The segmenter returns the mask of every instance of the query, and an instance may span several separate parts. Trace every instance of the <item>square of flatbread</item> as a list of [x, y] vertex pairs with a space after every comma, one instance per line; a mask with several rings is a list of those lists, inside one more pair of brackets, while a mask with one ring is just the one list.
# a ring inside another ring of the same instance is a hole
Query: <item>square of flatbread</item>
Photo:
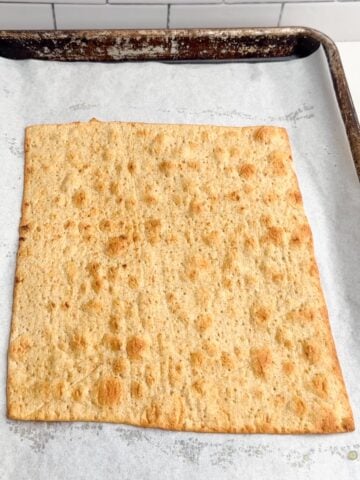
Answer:
[[25, 183], [8, 362], [8, 417], [25, 420], [106, 421], [189, 431], [306, 433], [350, 431], [355, 427], [333, 341], [313, 249], [313, 242], [293, 167], [286, 129], [274, 127], [235, 128], [211, 126], [143, 124], [93, 121], [86, 123], [30, 126], [26, 131]]

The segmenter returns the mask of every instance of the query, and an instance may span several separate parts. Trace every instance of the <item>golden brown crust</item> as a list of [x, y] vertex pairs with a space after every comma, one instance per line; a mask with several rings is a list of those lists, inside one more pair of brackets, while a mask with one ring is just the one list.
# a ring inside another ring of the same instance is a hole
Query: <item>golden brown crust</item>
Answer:
[[25, 149], [26, 153], [24, 191], [10, 343], [8, 354], [8, 416], [13, 419], [118, 422], [147, 427], [203, 432], [326, 433], [354, 430], [353, 418], [334, 345], [314, 255], [312, 235], [305, 216], [300, 192], [292, 166], [290, 148], [286, 130], [275, 127], [228, 127], [93, 122], [29, 127], [26, 131]]

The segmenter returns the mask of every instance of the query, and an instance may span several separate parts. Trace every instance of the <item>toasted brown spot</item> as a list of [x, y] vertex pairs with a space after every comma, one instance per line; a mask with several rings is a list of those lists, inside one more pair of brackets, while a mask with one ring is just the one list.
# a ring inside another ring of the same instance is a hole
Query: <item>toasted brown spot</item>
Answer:
[[231, 355], [230, 354], [226, 352], [222, 352], [221, 355], [221, 365], [228, 370], [230, 370], [234, 369], [234, 362]]
[[248, 183], [243, 186], [243, 190], [247, 195], [251, 195], [249, 194], [255, 190], [255, 189], [254, 185], [249, 185]]
[[201, 136], [202, 143], [203, 142], [208, 142], [209, 140], [209, 136], [208, 132], [204, 131], [202, 131], [200, 136]]
[[244, 178], [247, 179], [249, 179], [254, 176], [256, 172], [256, 168], [253, 164], [245, 163], [246, 164], [241, 164], [238, 169], [239, 175]]
[[262, 325], [266, 324], [269, 320], [271, 315], [271, 310], [265, 306], [255, 303], [251, 309], [250, 312], [251, 317], [257, 324]]
[[196, 323], [196, 327], [199, 333], [203, 333], [208, 329], [210, 328], [213, 322], [211, 315], [207, 314], [202, 314], [198, 316]]
[[320, 357], [320, 349], [317, 344], [313, 341], [304, 341], [303, 344], [303, 352], [305, 357], [311, 364], [315, 364], [319, 361]]
[[31, 225], [27, 224], [22, 224], [24, 225], [20, 225], [19, 230], [21, 235], [25, 235], [27, 233], [31, 230]]
[[319, 276], [319, 271], [316, 263], [315, 260], [311, 260], [309, 264], [309, 272], [310, 276], [317, 277]]
[[345, 416], [342, 420], [342, 428], [346, 431], [353, 431], [355, 427], [354, 426], [354, 421], [352, 417], [350, 416], [346, 417]]
[[175, 169], [175, 165], [173, 162], [169, 161], [162, 161], [159, 165], [159, 170], [166, 175], [168, 175]]
[[64, 224], [64, 228], [66, 229], [75, 227], [76, 224], [75, 223], [73, 220], [67, 220]]
[[86, 195], [84, 191], [83, 190], [79, 190], [75, 192], [72, 198], [73, 203], [76, 207], [81, 208], [85, 206], [86, 199]]
[[173, 194], [173, 198], [172, 196], [175, 205], [178, 206], [182, 205], [183, 201], [182, 197], [179, 195], [175, 194], [174, 196]]
[[169, 360], [169, 369], [168, 374], [169, 382], [171, 386], [174, 386], [182, 381], [182, 373], [183, 371], [181, 363], [175, 363], [171, 357]]
[[71, 337], [70, 342], [70, 346], [71, 350], [76, 351], [85, 351], [87, 347], [87, 343], [85, 337], [82, 335], [78, 333], [76, 333]]
[[327, 307], [324, 305], [318, 309], [319, 313], [323, 319], [323, 320], [327, 320], [328, 322], [328, 314]]
[[145, 381], [148, 387], [151, 387], [155, 382], [155, 375], [153, 370], [151, 366], [148, 365], [145, 370]]
[[99, 229], [104, 232], [108, 232], [111, 231], [112, 225], [111, 221], [107, 219], [104, 219], [100, 221], [99, 225]]
[[203, 353], [200, 351], [196, 351], [198, 352], [191, 352], [190, 355], [190, 362], [192, 367], [195, 368], [200, 367], [202, 366], [205, 359]]
[[144, 202], [148, 205], [155, 205], [158, 201], [157, 195], [153, 192], [151, 188], [148, 188], [144, 193], [142, 197]]
[[143, 392], [143, 387], [139, 382], [135, 381], [134, 380], [131, 384], [130, 390], [131, 392], [131, 396], [134, 398], [139, 399], [143, 398], [144, 390]]
[[225, 256], [223, 263], [222, 268], [223, 271], [230, 270], [230, 271], [234, 269], [236, 260], [236, 256], [234, 251], [230, 249], [229, 250]]
[[335, 417], [333, 413], [329, 410], [324, 409], [317, 417], [317, 425], [319, 429], [323, 432], [333, 432], [337, 431], [337, 425]]
[[246, 274], [245, 276], [244, 274], [244, 281], [245, 285], [250, 287], [255, 285], [256, 283], [256, 278], [254, 276]]
[[66, 301], [61, 304], [61, 309], [65, 311], [69, 309], [70, 307], [70, 305], [68, 301]]
[[207, 340], [202, 343], [202, 348], [206, 354], [212, 357], [216, 355], [218, 350], [215, 344], [208, 340]]
[[289, 361], [285, 362], [283, 362], [282, 367], [283, 372], [287, 375], [291, 375], [289, 374], [293, 373], [295, 367], [293, 362]]
[[145, 129], [144, 128], [140, 128], [135, 131], [135, 135], [140, 138], [143, 138], [147, 136], [147, 133]]
[[275, 129], [272, 127], [262, 126], [255, 131], [254, 135], [254, 139], [259, 142], [261, 142], [267, 144], [271, 143], [276, 134]]
[[110, 193], [113, 195], [119, 195], [120, 191], [120, 186], [118, 182], [112, 181], [109, 186]]
[[260, 221], [262, 225], [267, 227], [271, 227], [272, 219], [270, 215], [264, 215], [264, 214], [260, 216]]
[[288, 193], [288, 198], [291, 203], [295, 205], [300, 205], [302, 202], [302, 196], [300, 192], [301, 191], [296, 190]]
[[242, 349], [240, 347], [236, 346], [234, 348], [234, 352], [237, 358], [241, 358], [242, 356]]
[[110, 330], [114, 333], [118, 332], [120, 327], [120, 322], [119, 318], [115, 315], [111, 315], [110, 317], [109, 324]]
[[182, 180], [182, 188], [185, 193], [194, 194], [196, 185], [193, 179], [189, 177], [187, 177]]
[[148, 242], [152, 245], [154, 245], [160, 241], [161, 237], [161, 223], [160, 219], [152, 218], [151, 218], [146, 221], [145, 222], [145, 232]]
[[126, 373], [127, 369], [127, 364], [126, 359], [122, 358], [118, 358], [114, 360], [112, 364], [112, 369], [114, 373], [119, 375], [123, 375]]
[[237, 191], [233, 191], [231, 192], [226, 194], [225, 197], [227, 199], [233, 201], [239, 201], [241, 197], [239, 192]]
[[272, 358], [271, 353], [269, 349], [264, 347], [265, 348], [251, 348], [250, 351], [251, 366], [253, 371], [255, 375], [261, 377], [265, 377], [268, 370], [272, 362]]
[[129, 173], [133, 175], [136, 171], [136, 166], [135, 162], [131, 161], [132, 162], [129, 162], [127, 166]]
[[196, 381], [192, 384], [192, 388], [200, 395], [203, 396], [205, 393], [205, 381], [202, 379], [200, 379]]
[[[137, 202], [135, 197], [129, 197], [125, 199], [125, 207], [126, 209], [131, 211], [135, 207]], [[121, 200], [122, 202], [122, 199]]]
[[71, 285], [75, 282], [74, 281], [77, 271], [77, 267], [75, 262], [70, 261], [69, 263], [68, 261], [65, 267], [65, 268], [67, 279], [70, 285]]
[[103, 285], [103, 281], [99, 278], [101, 277], [96, 277], [92, 280], [91, 284], [92, 288], [95, 293], [99, 293]]
[[269, 161], [271, 172], [274, 176], [283, 176], [287, 174], [286, 164], [289, 158], [289, 156], [286, 152], [278, 151], [274, 151], [276, 152], [272, 152], [269, 156]]
[[103, 335], [102, 342], [105, 347], [114, 352], [120, 351], [122, 343], [119, 337], [118, 336], [107, 333]]
[[188, 167], [194, 170], [199, 171], [200, 169], [200, 162], [198, 161], [189, 161], [187, 164]]
[[128, 246], [128, 239], [126, 235], [121, 235], [114, 237], [110, 238], [106, 246], [106, 254], [111, 257], [115, 257], [123, 254], [126, 250]]
[[277, 201], [279, 197], [277, 193], [273, 191], [269, 191], [263, 195], [263, 200], [266, 205], [269, 205]]
[[97, 387], [97, 401], [98, 405], [103, 406], [110, 406], [108, 407], [114, 406], [120, 403], [122, 392], [121, 385], [118, 379], [114, 377], [109, 376], [109, 377], [104, 378], [99, 381]]
[[285, 346], [286, 348], [291, 349], [292, 349], [293, 345], [290, 339], [287, 338], [283, 330], [280, 327], [276, 329], [275, 340], [280, 344]]
[[294, 412], [297, 416], [302, 417], [304, 414], [306, 410], [306, 405], [303, 399], [298, 396], [294, 396], [291, 403], [291, 407]]
[[232, 160], [239, 157], [241, 152], [240, 153], [240, 149], [238, 147], [232, 146], [231, 148], [230, 146], [229, 153], [230, 157]]
[[215, 230], [205, 234], [202, 236], [204, 243], [210, 247], [213, 247], [219, 245], [220, 241], [220, 233], [217, 231]]
[[253, 392], [253, 396], [257, 399], [261, 400], [263, 397], [263, 391], [259, 389], [255, 389]]
[[92, 237], [91, 232], [92, 234], [92, 226], [89, 224], [82, 222], [80, 222], [78, 226], [80, 232], [82, 236], [82, 239], [87, 242], [91, 241]]
[[197, 200], [193, 199], [190, 203], [189, 207], [189, 211], [194, 214], [199, 214], [203, 212], [204, 210], [204, 204], [201, 202]]
[[126, 350], [129, 358], [131, 359], [129, 360], [141, 360], [146, 347], [146, 343], [142, 338], [137, 336], [132, 336], [127, 342]]
[[103, 193], [105, 189], [105, 184], [100, 180], [96, 180], [94, 183], [94, 189], [99, 193]]
[[280, 245], [282, 244], [283, 236], [283, 229], [279, 227], [271, 226], [273, 227], [268, 227], [267, 232], [267, 234], [262, 237], [262, 241], [266, 243], [266, 242], [271, 243], [275, 245]]
[[110, 266], [108, 269], [107, 273], [107, 277], [110, 283], [115, 283], [116, 280], [119, 272], [119, 267], [117, 266]]
[[284, 280], [284, 274], [280, 272], [273, 272], [271, 275], [271, 280], [275, 283], [279, 284], [280, 283]]
[[304, 307], [301, 307], [301, 308], [288, 312], [286, 316], [287, 320], [294, 322], [304, 323], [313, 321], [315, 318], [315, 311], [312, 309]]
[[61, 382], [55, 382], [52, 386], [52, 392], [53, 398], [57, 400], [61, 400], [64, 394], [65, 389], [65, 385], [63, 381], [59, 381]]
[[157, 403], [153, 401], [150, 406], [148, 406], [145, 410], [145, 417], [143, 420], [144, 425], [156, 425], [159, 419], [161, 414], [161, 410]]
[[188, 278], [192, 281], [195, 281], [198, 277], [200, 271], [205, 270], [209, 267], [209, 261], [203, 256], [199, 254], [193, 256], [188, 258], [185, 268], [185, 273]]
[[295, 229], [292, 234], [290, 242], [291, 246], [298, 247], [307, 242], [311, 239], [311, 232], [310, 227], [306, 224], [304, 224]]
[[102, 309], [102, 304], [96, 300], [89, 300], [89, 301], [83, 304], [82, 306], [82, 310], [90, 314], [98, 314], [102, 312], [103, 308]]
[[128, 281], [128, 283], [129, 287], [133, 289], [137, 289], [139, 287], [139, 283], [137, 278], [134, 276], [130, 275]]
[[24, 335], [23, 335], [11, 342], [9, 352], [9, 357], [14, 360], [21, 360], [23, 356], [24, 356], [28, 353], [31, 348], [33, 344], [31, 338]]
[[166, 137], [164, 133], [160, 133], [156, 135], [155, 136], [152, 142], [152, 152], [157, 155], [160, 154], [165, 145], [165, 141]]
[[244, 248], [247, 250], [252, 250], [254, 249], [256, 245], [255, 239], [256, 238], [245, 235], [244, 238]]
[[72, 394], [72, 396], [73, 400], [78, 401], [79, 401], [83, 398], [82, 397], [83, 392], [81, 386], [77, 386], [73, 389]]
[[328, 382], [326, 377], [322, 374], [316, 374], [313, 378], [311, 384], [311, 388], [314, 393], [325, 400], [328, 396]]
[[97, 262], [90, 262], [89, 264], [88, 262], [87, 268], [86, 266], [88, 273], [91, 275], [89, 276], [95, 277], [97, 276], [100, 268], [100, 264]]
[[222, 161], [226, 160], [228, 153], [221, 147], [220, 146], [216, 146], [213, 151], [215, 159], [218, 161]]

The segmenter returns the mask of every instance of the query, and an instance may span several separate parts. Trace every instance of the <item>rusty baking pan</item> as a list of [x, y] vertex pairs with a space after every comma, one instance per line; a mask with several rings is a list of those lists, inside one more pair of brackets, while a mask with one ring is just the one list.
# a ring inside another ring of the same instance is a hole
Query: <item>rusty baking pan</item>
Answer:
[[325, 51], [337, 99], [345, 126], [358, 176], [360, 179], [360, 125], [353, 104], [337, 47], [332, 40], [322, 33], [312, 29], [301, 27], [286, 27], [280, 28], [199, 29], [164, 30], [128, 30], [30, 31], [0, 31], [0, 56], [12, 59], [33, 59], [63, 61], [101, 61], [106, 62], [127, 61], [230, 61], [251, 60], [264, 61], [284, 60], [294, 57], [306, 57], [322, 46]]

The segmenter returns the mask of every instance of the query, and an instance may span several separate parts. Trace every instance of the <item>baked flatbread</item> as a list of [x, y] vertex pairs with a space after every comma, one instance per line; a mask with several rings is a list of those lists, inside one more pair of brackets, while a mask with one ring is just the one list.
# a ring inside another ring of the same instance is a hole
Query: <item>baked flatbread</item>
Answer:
[[8, 416], [13, 419], [118, 422], [141, 426], [194, 431], [292, 433], [342, 432], [354, 429], [353, 418], [335, 350], [313, 250], [313, 241], [292, 163], [288, 136], [284, 128], [266, 127], [240, 128], [209, 126], [93, 122], [31, 126], [26, 129], [25, 181], [8, 366]]

